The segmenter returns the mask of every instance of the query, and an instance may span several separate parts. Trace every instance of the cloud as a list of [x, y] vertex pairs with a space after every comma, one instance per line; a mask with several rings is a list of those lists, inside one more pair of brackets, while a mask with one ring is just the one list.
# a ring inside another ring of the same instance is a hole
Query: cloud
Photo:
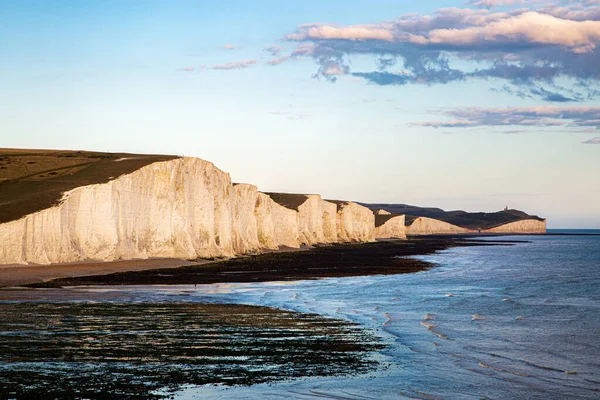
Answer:
[[549, 4], [542, 8], [542, 11], [560, 18], [579, 21], [594, 20], [600, 19], [600, 2], [594, 0], [588, 1], [582, 0], [584, 1], [569, 1], [565, 4]]
[[579, 21], [560, 18], [535, 11], [528, 11], [515, 15], [503, 13], [482, 15], [475, 10], [468, 10], [466, 14], [461, 14], [452, 9], [438, 11], [444, 13], [446, 23], [449, 17], [454, 19], [455, 24], [447, 27], [442, 23], [423, 31], [410, 30], [404, 21], [379, 25], [332, 26], [315, 24], [303, 27], [296, 33], [288, 35], [286, 39], [291, 41], [322, 40], [379, 41], [397, 44], [411, 44], [419, 46], [456, 50], [486, 47], [505, 49], [513, 47], [547, 45], [557, 45], [577, 53], [585, 53], [593, 50], [600, 39], [600, 21]]
[[275, 66], [283, 63], [292, 58], [289, 56], [285, 56], [277, 58], [267, 61], [267, 65], [268, 64], [272, 66]]
[[501, 131], [501, 133], [506, 134], [518, 134], [525, 133], [528, 131], [520, 129], [522, 130], [509, 130]]
[[208, 68], [216, 70], [226, 70], [241, 69], [246, 68], [257, 63], [257, 61], [252, 59], [248, 59], [250, 60], [244, 60], [238, 61], [222, 64], [215, 65], [208, 67]]
[[368, 82], [380, 85], [404, 85], [411, 82], [412, 78], [409, 76], [401, 74], [385, 72], [380, 72], [374, 71], [376, 72], [360, 73], [362, 72], [352, 73], [353, 76], [367, 80]]
[[[600, 96], [600, 1], [584, 1], [549, 4], [538, 0], [523, 2], [530, 6], [540, 4], [540, 9], [522, 8], [500, 11], [492, 11], [486, 8], [452, 8], [440, 9], [431, 14], [407, 14], [394, 19], [373, 24], [341, 25], [314, 23], [301, 25], [284, 39], [297, 47], [289, 54], [272, 61], [271, 65], [277, 65], [291, 58], [310, 57], [318, 64], [315, 76], [334, 81], [335, 76], [350, 74], [377, 85], [442, 84], [470, 79], [504, 80], [514, 95], [541, 99], [550, 102], [582, 101]], [[377, 67], [374, 71], [356, 71], [351, 69], [351, 59], [359, 55], [371, 55]], [[521, 1], [499, 0], [471, 1], [475, 7], [488, 7], [519, 5]]]
[[[312, 55], [314, 48], [313, 44], [301, 44], [289, 54], [269, 60], [267, 64], [274, 66], [279, 65], [287, 61], [294, 60], [300, 60], [305, 58], [308, 56]], [[272, 55], [280, 54], [280, 51], [275, 52], [270, 51]], [[268, 46], [263, 51], [267, 51], [266, 49], [270, 47]]]
[[180, 71], [187, 72], [192, 72], [196, 70], [196, 68], [191, 66], [187, 66], [189, 67], [185, 67], [178, 70]]
[[511, 6], [519, 4], [520, 5], [525, 4], [525, 0], [473, 0], [467, 3], [475, 7], [488, 8], [492, 8], [506, 6]]
[[364, 79], [360, 77], [344, 77], [343, 80], [349, 82], [359, 83], [360, 82], [364, 82]]
[[[561, 127], [566, 131], [573, 132], [573, 129], [600, 126], [600, 107], [570, 106], [538, 106], [536, 107], [517, 107], [495, 108], [471, 107], [459, 107], [447, 110], [442, 110], [440, 113], [449, 119], [442, 121], [424, 121], [411, 124], [424, 127], [441, 128], [459, 128], [501, 126], [536, 127]], [[503, 133], [521, 133], [521, 130], [510, 130]]]
[[322, 76], [329, 80], [334, 82], [337, 80], [337, 76], [342, 75], [348, 75], [350, 68], [342, 63], [335, 60], [325, 60], [320, 66], [318, 72], [313, 76], [318, 77]]
[[600, 144], [600, 137], [596, 137], [585, 141], [580, 142], [583, 144]]
[[274, 57], [278, 56], [283, 49], [284, 48], [280, 46], [275, 44], [271, 44], [266, 46], [263, 48], [263, 51], [267, 52], [273, 56]]
[[224, 49], [228, 50], [232, 50], [237, 48], [238, 47], [232, 44], [226, 44], [222, 46]]
[[283, 116], [290, 120], [299, 120], [309, 118], [313, 116], [311, 114], [303, 113], [299, 113], [287, 111], [272, 111], [268, 114], [274, 115]]
[[382, 40], [392, 42], [394, 38], [393, 32], [383, 27], [365, 25], [359, 26], [339, 27], [317, 24], [310, 24], [302, 27], [301, 31], [287, 36], [286, 39], [291, 40], [322, 39], [336, 39], [359, 40]]

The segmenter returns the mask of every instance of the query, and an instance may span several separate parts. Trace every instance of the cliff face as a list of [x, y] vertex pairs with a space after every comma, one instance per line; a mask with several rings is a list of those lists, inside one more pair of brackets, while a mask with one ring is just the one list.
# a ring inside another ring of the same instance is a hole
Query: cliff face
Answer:
[[441, 221], [425, 217], [419, 217], [414, 220], [412, 224], [406, 227], [406, 235], [419, 235], [442, 234], [465, 233], [469, 232], [468, 229], [464, 228]]
[[[380, 226], [376, 226], [375, 231], [375, 237], [379, 239], [380, 238], [395, 238], [406, 239], [405, 215], [398, 215], [392, 217], [388, 219]], [[390, 215], [385, 213], [378, 213], [378, 215]]]
[[254, 252], [261, 248], [258, 233], [258, 229], [257, 218], [255, 214], [256, 205], [258, 193], [257, 186], [245, 184], [237, 184], [233, 186], [233, 197], [232, 206], [233, 210], [232, 227], [232, 238], [234, 250], [238, 254], [244, 254]]
[[371, 210], [354, 202], [338, 202], [337, 207], [337, 225], [338, 241], [343, 242], [366, 242], [375, 240], [375, 217]]
[[280, 246], [296, 247], [300, 246], [298, 227], [297, 212], [293, 210], [286, 208], [273, 201], [269, 195], [259, 192], [256, 201], [256, 207], [255, 212], [258, 229], [258, 235], [260, 246], [269, 249], [276, 249]]
[[[467, 229], [421, 216], [406, 228], [404, 215], [391, 215], [383, 211], [377, 215], [381, 220], [376, 229], [376, 216], [369, 208], [352, 202], [323, 200], [320, 195], [271, 194], [261, 193], [252, 185], [231, 183], [230, 176], [209, 162], [193, 158], [178, 158], [148, 164], [132, 172], [107, 182], [77, 187], [66, 192], [58, 205], [31, 213], [20, 219], [0, 224], [0, 264], [40, 264], [74, 262], [85, 260], [111, 261], [120, 259], [167, 258], [191, 259], [233, 256], [286, 246], [296, 248], [304, 244], [372, 241], [376, 238], [403, 238], [408, 235], [467, 232]], [[487, 230], [496, 233], [545, 233], [545, 221], [525, 220]]]
[[78, 187], [65, 193], [60, 204], [0, 225], [0, 264], [34, 263], [41, 264], [97, 260], [110, 261], [114, 260], [157, 257], [190, 259], [234, 256], [282, 246], [297, 247], [303, 244], [330, 243], [350, 241], [368, 241], [374, 239], [373, 215], [368, 209], [353, 203], [347, 203], [339, 210], [336, 204], [324, 200], [318, 195], [299, 196], [306, 200], [294, 210], [281, 205], [252, 185], [231, 183], [229, 175], [215, 167], [212, 163], [193, 158], [180, 158], [175, 160], [154, 163], [106, 183]]
[[495, 233], [521, 233], [519, 234], [528, 233], [546, 233], [546, 221], [532, 220], [524, 220], [506, 224], [490, 229], [484, 231], [484, 232]]
[[537, 216], [528, 214], [522, 211], [514, 209], [506, 209], [496, 212], [468, 212], [460, 210], [446, 211], [438, 208], [413, 206], [404, 204], [365, 204], [363, 205], [373, 210], [376, 214], [381, 215], [381, 211], [399, 215], [407, 215], [407, 220], [411, 221], [418, 217], [425, 217], [441, 221], [467, 229], [472, 232], [483, 231], [514, 222], [528, 220], [533, 220], [544, 221], [544, 219]]
[[80, 187], [65, 193], [62, 204], [28, 215], [21, 219], [0, 225], [0, 261], [4, 263], [38, 263], [43, 264], [87, 260], [108, 260], [159, 257], [188, 258], [230, 256], [235, 254], [232, 238], [232, 209], [231, 205], [232, 187], [229, 175], [218, 169], [211, 163], [199, 159], [183, 158], [170, 161], [154, 163], [107, 183]]
[[300, 242], [303, 244], [310, 245], [320, 243], [332, 243], [337, 242], [336, 212], [337, 208], [335, 204], [323, 200], [320, 195], [307, 195], [307, 200], [298, 207], [298, 226]]

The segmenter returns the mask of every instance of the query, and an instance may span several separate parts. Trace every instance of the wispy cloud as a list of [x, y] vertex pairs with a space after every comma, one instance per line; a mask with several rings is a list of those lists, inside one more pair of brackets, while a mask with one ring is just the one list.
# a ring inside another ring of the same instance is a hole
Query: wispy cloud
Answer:
[[[473, 0], [466, 3], [475, 7], [487, 8], [489, 9], [497, 7], [509, 6], [518, 5], [522, 5], [527, 2], [524, 0]], [[533, 2], [534, 0], [528, 0]]]
[[596, 137], [585, 141], [582, 141], [582, 144], [600, 144], [600, 137]]
[[[569, 107], [547, 106], [540, 106], [536, 107], [518, 107], [496, 108], [470, 107], [460, 107], [441, 111], [442, 115], [447, 116], [446, 120], [425, 121], [413, 123], [412, 125], [436, 128], [463, 128], [487, 126], [553, 127], [561, 127], [565, 130], [570, 132], [578, 128], [595, 127], [600, 125], [600, 107], [573, 106]], [[520, 133], [524, 130], [514, 129], [502, 133]]]
[[283, 49], [284, 48], [280, 46], [275, 44], [271, 44], [264, 47], [263, 50], [264, 51], [268, 53], [272, 56], [274, 57], [278, 56]]
[[[278, 65], [290, 60], [297, 60], [304, 59], [307, 57], [311, 57], [312, 53], [313, 53], [314, 45], [310, 44], [299, 44], [291, 53], [273, 59], [267, 62], [269, 65], [274, 66]], [[275, 53], [280, 55], [280, 52]]]
[[364, 82], [364, 79], [359, 77], [355, 77], [349, 76], [348, 77], [344, 77], [343, 80], [349, 82], [359, 83], [360, 82]]
[[187, 72], [192, 72], [196, 70], [196, 68], [191, 66], [187, 66], [189, 67], [185, 67], [178, 70], [180, 71]]
[[237, 48], [237, 46], [232, 44], [226, 44], [221, 47], [224, 49], [229, 50], [233, 50]]
[[272, 59], [266, 62], [270, 65], [273, 66], [275, 66], [281, 64], [289, 60], [290, 58], [290, 56], [285, 56], [273, 59]]
[[[284, 39], [298, 45], [290, 55], [281, 57], [271, 65], [276, 65], [300, 53], [305, 57], [311, 57], [318, 65], [316, 75], [334, 81], [340, 75], [353, 75], [376, 85], [440, 84], [473, 79], [504, 80], [514, 95], [541, 99], [550, 102], [575, 102], [600, 96], [600, 2], [593, 0], [575, 2], [551, 3], [544, 1], [481, 0], [469, 3], [478, 8], [451, 8], [441, 9], [429, 15], [409, 14], [375, 24], [341, 25], [314, 23], [301, 25]], [[377, 69], [372, 71], [352, 71], [350, 59], [357, 55], [373, 55]], [[539, 8], [520, 8], [503, 11], [490, 11], [491, 7], [523, 5]]]
[[216, 70], [228, 70], [248, 68], [248, 67], [258, 63], [257, 62], [257, 61], [253, 59], [250, 59], [246, 60], [236, 61], [232, 62], [223, 64], [214, 65], [206, 68], [208, 68]]
[[312, 114], [304, 113], [299, 113], [287, 111], [272, 111], [268, 113], [272, 115], [282, 116], [286, 118], [286, 119], [295, 120], [299, 120], [308, 118], [312, 117]]

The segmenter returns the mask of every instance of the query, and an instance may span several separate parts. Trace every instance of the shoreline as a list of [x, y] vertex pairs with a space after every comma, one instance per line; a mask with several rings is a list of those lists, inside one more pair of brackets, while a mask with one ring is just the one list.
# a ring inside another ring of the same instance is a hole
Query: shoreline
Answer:
[[414, 237], [406, 240], [382, 241], [357, 244], [342, 244], [323, 246], [315, 246], [309, 249], [293, 249], [248, 256], [219, 261], [207, 261], [202, 263], [186, 262], [182, 265], [165, 268], [142, 269], [84, 276], [63, 277], [44, 281], [40, 279], [35, 282], [22, 285], [31, 288], [60, 288], [68, 286], [111, 285], [167, 285], [281, 281], [286, 281], [359, 276], [398, 274], [420, 272], [430, 269], [433, 265], [410, 257], [430, 254], [453, 247], [511, 245], [520, 241], [500, 241], [485, 240], [480, 241], [466, 238], [436, 237]]
[[[56, 279], [103, 275], [122, 272], [141, 271], [147, 271], [157, 269], [168, 269], [194, 265], [199, 266], [219, 262], [212, 259], [189, 260], [173, 258], [152, 258], [148, 259], [140, 259], [109, 261], [100, 261], [90, 260], [78, 262], [43, 265], [28, 265], [14, 264], [0, 265], [0, 289], [19, 287], [48, 281]], [[277, 250], [265, 250], [263, 254], [286, 252], [294, 252], [310, 250], [312, 247], [304, 246], [300, 248], [283, 247]]]

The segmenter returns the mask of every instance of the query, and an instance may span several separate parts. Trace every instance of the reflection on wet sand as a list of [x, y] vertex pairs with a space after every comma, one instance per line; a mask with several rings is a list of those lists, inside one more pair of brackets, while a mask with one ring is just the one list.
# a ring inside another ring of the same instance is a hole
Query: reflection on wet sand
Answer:
[[161, 303], [148, 304], [116, 302], [86, 303], [71, 302], [47, 303], [0, 303], [0, 398], [94, 398], [109, 394], [114, 398], [145, 397], [159, 397], [186, 385], [222, 384], [227, 385], [246, 385], [298, 377], [361, 373], [374, 369], [377, 364], [371, 352], [382, 348], [373, 335], [344, 321], [264, 307], [238, 305]]

